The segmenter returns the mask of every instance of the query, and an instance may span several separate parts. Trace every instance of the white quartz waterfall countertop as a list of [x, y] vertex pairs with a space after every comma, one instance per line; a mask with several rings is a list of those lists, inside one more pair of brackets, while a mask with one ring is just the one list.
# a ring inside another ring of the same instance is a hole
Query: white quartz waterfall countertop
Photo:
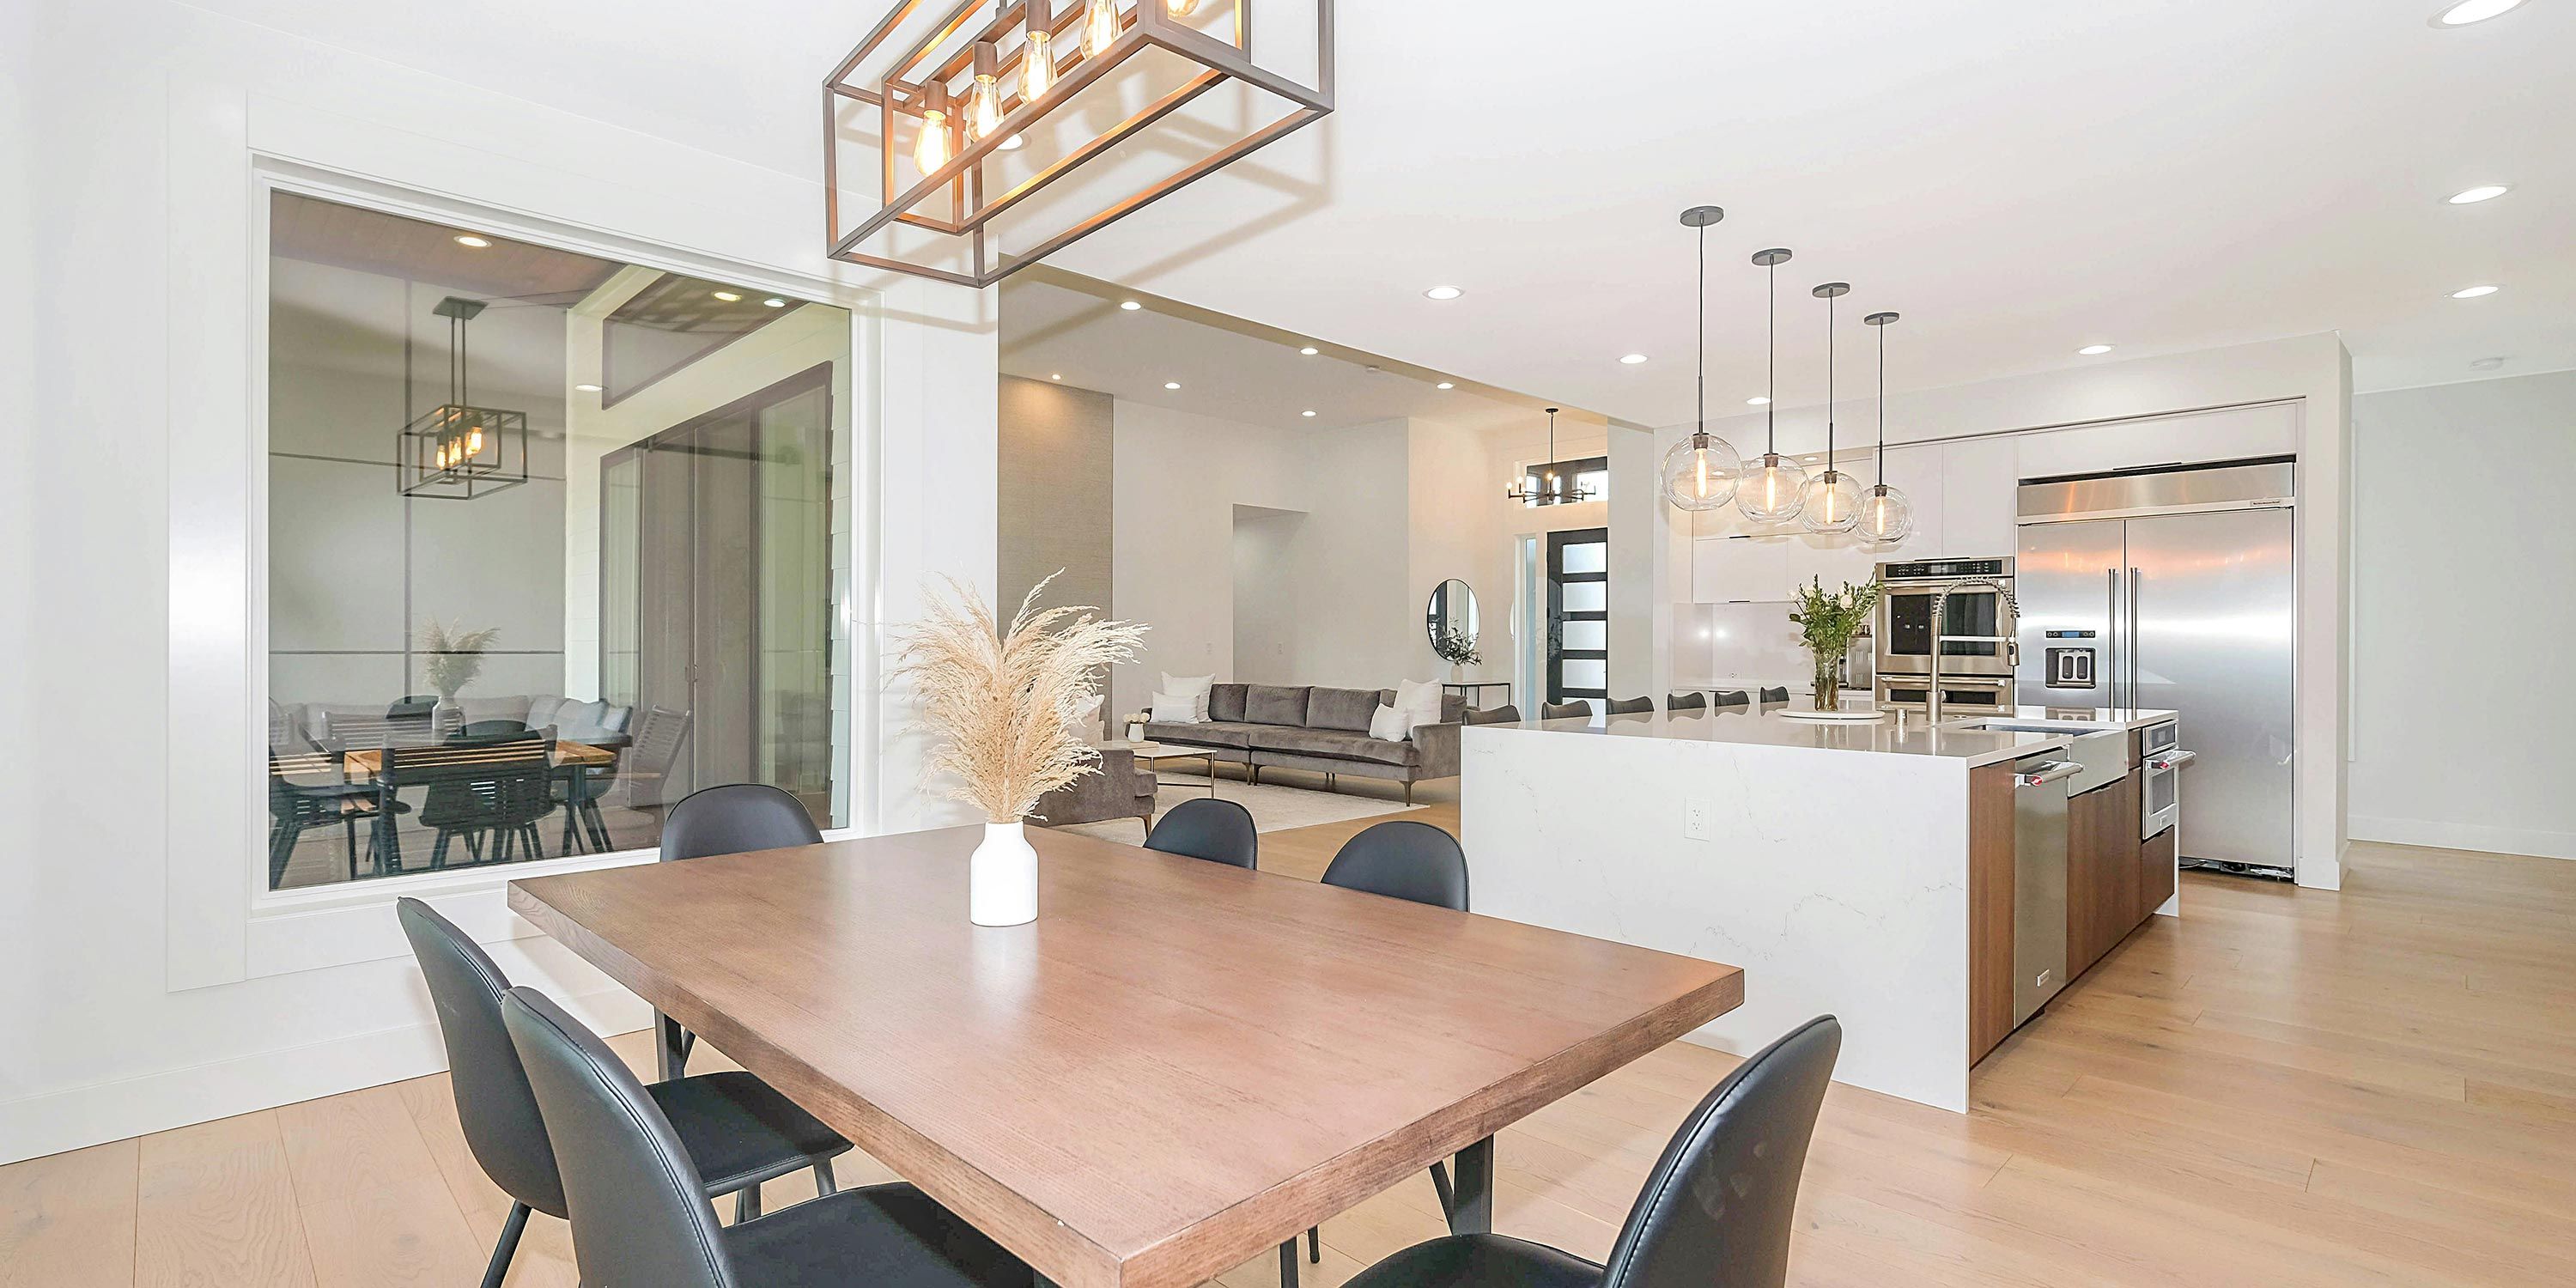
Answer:
[[1755, 711], [1721, 709], [1705, 713], [1581, 717], [1468, 726], [1466, 736], [1479, 739], [1487, 734], [1619, 738], [1804, 749], [1962, 760], [1971, 768], [2071, 745], [2073, 737], [2098, 726], [2069, 724], [2063, 734], [1962, 728], [1955, 722], [1936, 730], [1918, 716], [1844, 722], [1793, 719], [1772, 708]]

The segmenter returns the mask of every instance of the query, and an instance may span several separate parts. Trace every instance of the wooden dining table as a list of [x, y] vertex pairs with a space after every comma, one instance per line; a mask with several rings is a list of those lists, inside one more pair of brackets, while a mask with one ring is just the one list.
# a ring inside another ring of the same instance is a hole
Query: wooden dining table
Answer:
[[1491, 1230], [1495, 1132], [1742, 1003], [1742, 972], [1731, 966], [1033, 827], [1042, 887], [1036, 922], [985, 929], [968, 923], [967, 863], [981, 829], [958, 828], [512, 881], [511, 908], [811, 1111], [1064, 1288], [1180, 1288], [1201, 1283], [1453, 1155], [1452, 1230]]

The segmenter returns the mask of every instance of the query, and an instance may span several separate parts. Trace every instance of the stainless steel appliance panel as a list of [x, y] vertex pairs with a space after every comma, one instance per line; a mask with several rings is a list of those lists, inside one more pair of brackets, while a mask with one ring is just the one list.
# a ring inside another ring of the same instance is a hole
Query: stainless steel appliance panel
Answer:
[[[2113, 707], [2125, 705], [2116, 700], [2120, 612], [2126, 601], [2120, 583], [2126, 568], [2122, 520], [2025, 525], [2019, 530], [2016, 586], [2019, 608], [2020, 661], [2016, 676], [2021, 699], [2029, 704], [2074, 707]], [[2069, 674], [2069, 663], [2082, 657], [2082, 674]]]
[[2150, 839], [2179, 822], [2180, 771], [2198, 756], [2180, 747], [2177, 722], [2167, 721], [2142, 730], [2141, 745], [2140, 840]]
[[[1932, 621], [1933, 606], [1953, 584], [1982, 580], [1998, 582], [2008, 589], [2014, 586], [2014, 559], [1997, 559], [1884, 562], [1877, 567], [1884, 592], [1873, 630], [1876, 641], [1876, 671], [1881, 675], [1929, 675], [1935, 636], [2014, 636], [2015, 620], [2011, 605], [1991, 587], [1973, 586], [1951, 595], [1940, 624]], [[1943, 646], [1942, 674], [2008, 676], [2014, 673], [2013, 646], [1955, 640]]]
[[2013, 990], [2013, 1019], [2016, 1026], [2028, 1020], [2067, 983], [2068, 783], [2081, 768], [2050, 753], [2016, 761]]
[[[2011, 678], [1995, 676], [1955, 676], [1945, 673], [1942, 682], [1944, 720], [1971, 715], [2009, 714], [2015, 706], [2016, 684]], [[1929, 691], [1926, 676], [1879, 674], [1876, 685], [1876, 706], [1880, 709], [1929, 713]]]
[[2126, 541], [2134, 627], [2134, 660], [2124, 658], [2137, 707], [2176, 709], [2189, 724], [2193, 763], [2184, 772], [2191, 800], [2177, 841], [2183, 858], [2291, 868], [2295, 867], [2294, 725], [2296, 571], [2293, 514], [2286, 510], [2242, 510], [2128, 519]]
[[2174, 512], [2291, 505], [2295, 496], [2295, 467], [2289, 459], [2269, 459], [2023, 482], [2017, 492], [2017, 513], [2021, 523], [2050, 522], [2106, 517], [2133, 517]]

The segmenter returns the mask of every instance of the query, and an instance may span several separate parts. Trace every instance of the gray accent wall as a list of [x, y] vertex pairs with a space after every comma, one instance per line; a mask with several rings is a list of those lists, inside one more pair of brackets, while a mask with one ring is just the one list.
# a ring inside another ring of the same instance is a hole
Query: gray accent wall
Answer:
[[999, 377], [997, 476], [997, 611], [1006, 617], [1042, 578], [1062, 570], [1042, 602], [1049, 605], [1089, 605], [1106, 611], [1113, 602], [1112, 560], [1114, 455], [1114, 408], [1110, 395], [1056, 383], [1006, 376]]

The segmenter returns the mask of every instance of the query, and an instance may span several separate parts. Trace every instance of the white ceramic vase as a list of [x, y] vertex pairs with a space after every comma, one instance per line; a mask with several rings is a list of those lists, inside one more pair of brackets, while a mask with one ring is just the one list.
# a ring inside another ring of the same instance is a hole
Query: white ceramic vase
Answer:
[[1017, 821], [985, 824], [985, 837], [970, 858], [970, 921], [977, 926], [1014, 926], [1034, 921], [1038, 910], [1037, 854], [1025, 837], [1025, 822]]

